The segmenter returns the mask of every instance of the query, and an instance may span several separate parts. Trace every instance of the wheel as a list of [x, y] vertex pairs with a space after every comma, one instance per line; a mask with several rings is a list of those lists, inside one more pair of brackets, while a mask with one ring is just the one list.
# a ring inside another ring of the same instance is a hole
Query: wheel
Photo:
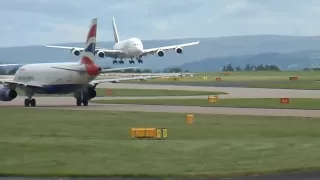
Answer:
[[32, 99], [28, 102], [30, 103], [32, 107], [35, 107], [36, 105], [36, 100], [34, 99]]
[[82, 101], [80, 100], [82, 99], [78, 98], [76, 104], [77, 102], [77, 106], [81, 106]]
[[25, 99], [24, 102], [24, 106], [27, 107], [29, 106], [29, 99]]
[[86, 99], [87, 100], [83, 100], [83, 104], [84, 106], [88, 106], [88, 100]]

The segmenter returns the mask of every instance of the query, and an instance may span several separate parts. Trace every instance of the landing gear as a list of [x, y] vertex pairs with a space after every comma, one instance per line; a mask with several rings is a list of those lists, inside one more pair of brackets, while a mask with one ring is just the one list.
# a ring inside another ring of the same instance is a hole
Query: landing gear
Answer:
[[139, 64], [142, 64], [143, 63], [143, 59], [142, 61], [140, 56], [135, 58], [137, 59], [135, 60], [137, 60]]
[[131, 64], [135, 64], [135, 62], [132, 57], [130, 61], [129, 59], [129, 63]]
[[124, 64], [124, 61], [122, 59], [118, 61], [117, 60], [113, 60], [113, 64], [119, 64], [117, 63], [122, 64]]
[[88, 106], [89, 96], [88, 92], [82, 91], [80, 91], [80, 95], [77, 99], [76, 101], [77, 105], [77, 106], [81, 106], [82, 103], [83, 105], [84, 106]]
[[26, 96], [29, 97], [25, 99], [24, 104], [25, 107], [31, 106], [34, 107], [36, 106], [36, 100], [33, 98], [31, 97], [35, 94], [32, 92], [32, 89], [27, 89], [26, 92]]

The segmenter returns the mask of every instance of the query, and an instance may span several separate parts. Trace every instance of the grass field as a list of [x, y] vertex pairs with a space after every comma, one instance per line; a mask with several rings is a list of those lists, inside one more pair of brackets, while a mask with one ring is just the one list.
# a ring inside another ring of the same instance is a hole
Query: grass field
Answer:
[[[106, 176], [110, 175], [125, 176], [139, 175], [143, 176], [180, 175], [224, 175], [258, 173], [265, 173], [273, 171], [285, 171], [320, 167], [320, 133], [319, 129], [320, 123], [320, 118], [263, 117], [247, 116], [195, 115], [195, 124], [189, 126], [185, 122], [185, 114], [123, 112], [47, 110], [8, 108], [1, 108], [0, 145], [0, 174], [4, 175], [63, 176]], [[134, 140], [129, 137], [129, 130], [133, 127], [167, 127], [169, 138], [165, 140]]]
[[[173, 80], [173, 78], [167, 79], [161, 79], [159, 78], [146, 81], [127, 81], [122, 83], [134, 82], [137, 83], [158, 83], [162, 84], [169, 83], [175, 84], [194, 83], [201, 85], [201, 83], [206, 84], [218, 85], [222, 83], [228, 83], [241, 84], [245, 87], [258, 88], [267, 88], [302, 89], [320, 89], [320, 82], [314, 82], [320, 79], [320, 72], [310, 71], [289, 71], [287, 72], [233, 72], [229, 75], [225, 75], [223, 72], [198, 74], [193, 77], [187, 76], [177, 80]], [[299, 80], [295, 81], [290, 81], [289, 78], [291, 76], [298, 76]], [[223, 80], [220, 82], [215, 80], [218, 76]], [[207, 77], [207, 79], [203, 79], [203, 77]]]
[[[221, 92], [216, 92], [194, 91], [176, 90], [156, 89], [128, 89], [112, 88], [108, 89], [98, 88], [96, 90], [97, 93], [97, 97], [110, 96], [108, 97], [125, 96], [184, 96], [203, 95], [214, 95], [225, 94], [227, 93]], [[17, 90], [19, 91], [17, 91], [19, 95], [24, 95], [24, 92]], [[40, 96], [60, 96], [58, 95], [37, 95]], [[66, 95], [60, 95], [63, 96], [72, 96], [72, 94], [68, 94]], [[107, 90], [112, 93], [107, 93]]]
[[252, 99], [242, 98], [244, 99], [238, 98], [240, 99], [220, 99], [215, 103], [209, 103], [207, 99], [142, 99], [138, 100], [134, 99], [108, 100], [92, 100], [91, 102], [95, 103], [112, 104], [137, 104], [160, 105], [168, 105], [191, 106], [214, 107], [233, 107], [254, 108], [275, 108], [280, 109], [278, 108], [295, 109], [320, 109], [320, 99], [303, 99], [298, 98], [289, 100], [289, 104], [280, 104], [280, 98], [262, 98]]
[[[288, 80], [289, 82], [289, 77], [292, 76], [298, 76], [300, 80], [320, 80], [320, 72], [312, 71], [287, 71], [281, 72], [267, 71], [265, 72], [261, 71], [259, 72], [230, 72], [229, 76], [228, 74], [227, 76], [224, 72], [208, 73], [198, 73], [194, 76], [193, 77], [187, 76], [182, 77], [182, 79], [178, 78], [177, 82], [198, 82], [215, 81], [217, 77], [221, 77], [223, 81], [229, 81], [233, 82], [246, 81], [244, 82], [253, 81], [271, 81]], [[139, 82], [143, 83], [152, 82], [162, 82], [173, 81], [173, 78], [161, 79], [163, 78], [157, 78], [155, 79], [151, 79], [147, 81], [133, 80], [131, 82]], [[207, 79], [203, 79], [206, 75]], [[123, 81], [125, 82], [129, 82], [130, 81]]]

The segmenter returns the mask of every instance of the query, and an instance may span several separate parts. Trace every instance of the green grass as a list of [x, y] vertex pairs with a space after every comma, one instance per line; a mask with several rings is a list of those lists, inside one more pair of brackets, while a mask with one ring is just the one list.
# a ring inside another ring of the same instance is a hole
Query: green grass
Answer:
[[[112, 97], [115, 96], [184, 96], [203, 95], [210, 95], [210, 94], [214, 95], [223, 94], [227, 94], [223, 92], [213, 92], [197, 91], [177, 90], [157, 89], [120, 89], [112, 88], [111, 91], [111, 95], [107, 95]], [[100, 96], [106, 96], [106, 90], [107, 89], [97, 89], [97, 94]]]
[[[137, 83], [146, 84], [150, 83], [167, 84], [165, 83], [173, 84], [177, 84], [196, 83], [201, 85], [201, 83], [206, 84], [218, 85], [222, 83], [233, 83], [237, 84], [242, 83], [244, 87], [255, 88], [266, 88], [289, 89], [314, 89], [312, 90], [320, 89], [320, 82], [315, 82], [320, 79], [320, 72], [310, 71], [286, 71], [284, 72], [233, 72], [229, 75], [225, 75], [223, 72], [198, 74], [192, 77], [188, 76], [181, 78], [183, 79], [173, 80], [173, 78], [165, 79], [158, 78], [156, 79], [151, 79], [147, 81], [136, 81], [138, 80], [122, 82], [125, 83]], [[291, 76], [298, 76], [299, 80], [295, 81], [290, 81], [289, 78]], [[222, 82], [216, 81], [217, 76], [218, 77], [222, 78]], [[205, 75], [208, 79], [202, 79]]]
[[[189, 126], [185, 122], [185, 114], [153, 113], [94, 111], [83, 111], [6, 108], [2, 107], [0, 111], [1, 116], [0, 137], [0, 174], [4, 175], [63, 176], [102, 176], [115, 175], [119, 176], [148, 175], [152, 176], [181, 175], [224, 175], [258, 173], [266, 173], [272, 171], [287, 171], [301, 169], [316, 168], [320, 166], [320, 129], [320, 118], [267, 117], [206, 115], [195, 114], [195, 124]], [[133, 127], [167, 127], [169, 138], [165, 140], [134, 140], [129, 137], [129, 130]]]
[[[102, 88], [98, 88], [96, 89], [97, 95], [97, 97], [110, 96], [108, 97], [127, 96], [184, 96], [203, 95], [211, 95], [228, 94], [224, 92], [222, 92], [194, 91], [180, 90], [176, 90], [156, 89], [128, 89], [112, 88], [108, 89], [111, 94], [107, 94], [107, 89]], [[20, 95], [24, 95], [25, 93], [20, 90], [17, 90], [18, 94]], [[37, 95], [40, 96], [60, 96], [58, 95]], [[63, 96], [72, 96], [72, 94], [68, 94], [66, 95], [60, 95]]]
[[252, 99], [242, 98], [244, 99], [238, 98], [240, 99], [218, 99], [216, 103], [209, 103], [207, 99], [142, 99], [138, 100], [134, 99], [109, 100], [92, 100], [91, 102], [95, 103], [114, 104], [137, 104], [160, 105], [169, 105], [192, 106], [215, 107], [232, 107], [255, 108], [271, 108], [302, 109], [320, 109], [320, 99], [306, 99], [301, 98], [292, 99], [291, 97], [289, 104], [280, 104], [280, 98], [262, 98]]
[[320, 80], [319, 82], [307, 80], [302, 80], [300, 81], [275, 81], [266, 83], [256, 82], [249, 82], [247, 86], [247, 87], [252, 88], [267, 88], [284, 89], [304, 89], [315, 90], [319, 90], [320, 88]]
[[[319, 80], [320, 78], [320, 72], [310, 71], [292, 71], [278, 72], [268, 71], [266, 72], [233, 72], [232, 71], [230, 75], [225, 75], [224, 72], [208, 73], [199, 73], [192, 77], [188, 76], [186, 76], [180, 79], [174, 80], [174, 78], [170, 78], [164, 79], [160, 78], [152, 79], [145, 81], [136, 80], [126, 81], [123, 82], [137, 82], [141, 83], [162, 82], [174, 82], [178, 83], [185, 82], [215, 82], [217, 77], [223, 78], [222, 79], [222, 81], [229, 82], [252, 82], [261, 81], [265, 82], [272, 81], [289, 81], [289, 77], [292, 76], [298, 76], [300, 80]], [[208, 79], [203, 79], [204, 76], [208, 77], [206, 78]]]

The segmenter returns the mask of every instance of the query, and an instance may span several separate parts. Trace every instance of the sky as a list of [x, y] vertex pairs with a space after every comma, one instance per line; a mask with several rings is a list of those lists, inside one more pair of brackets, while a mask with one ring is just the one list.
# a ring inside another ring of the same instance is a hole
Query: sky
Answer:
[[0, 47], [36, 45], [43, 44], [54, 44], [72, 42], [84, 42], [91, 18], [98, 17], [98, 41], [113, 41], [112, 24], [112, 17], [115, 18], [120, 38], [137, 37], [143, 40], [160, 39], [192, 38], [215, 37], [226, 36], [268, 34], [309, 36], [320, 35], [320, 0], [173, 0], [77, 0], [12, 0], [8, 1], [2, 0], [0, 3]]

